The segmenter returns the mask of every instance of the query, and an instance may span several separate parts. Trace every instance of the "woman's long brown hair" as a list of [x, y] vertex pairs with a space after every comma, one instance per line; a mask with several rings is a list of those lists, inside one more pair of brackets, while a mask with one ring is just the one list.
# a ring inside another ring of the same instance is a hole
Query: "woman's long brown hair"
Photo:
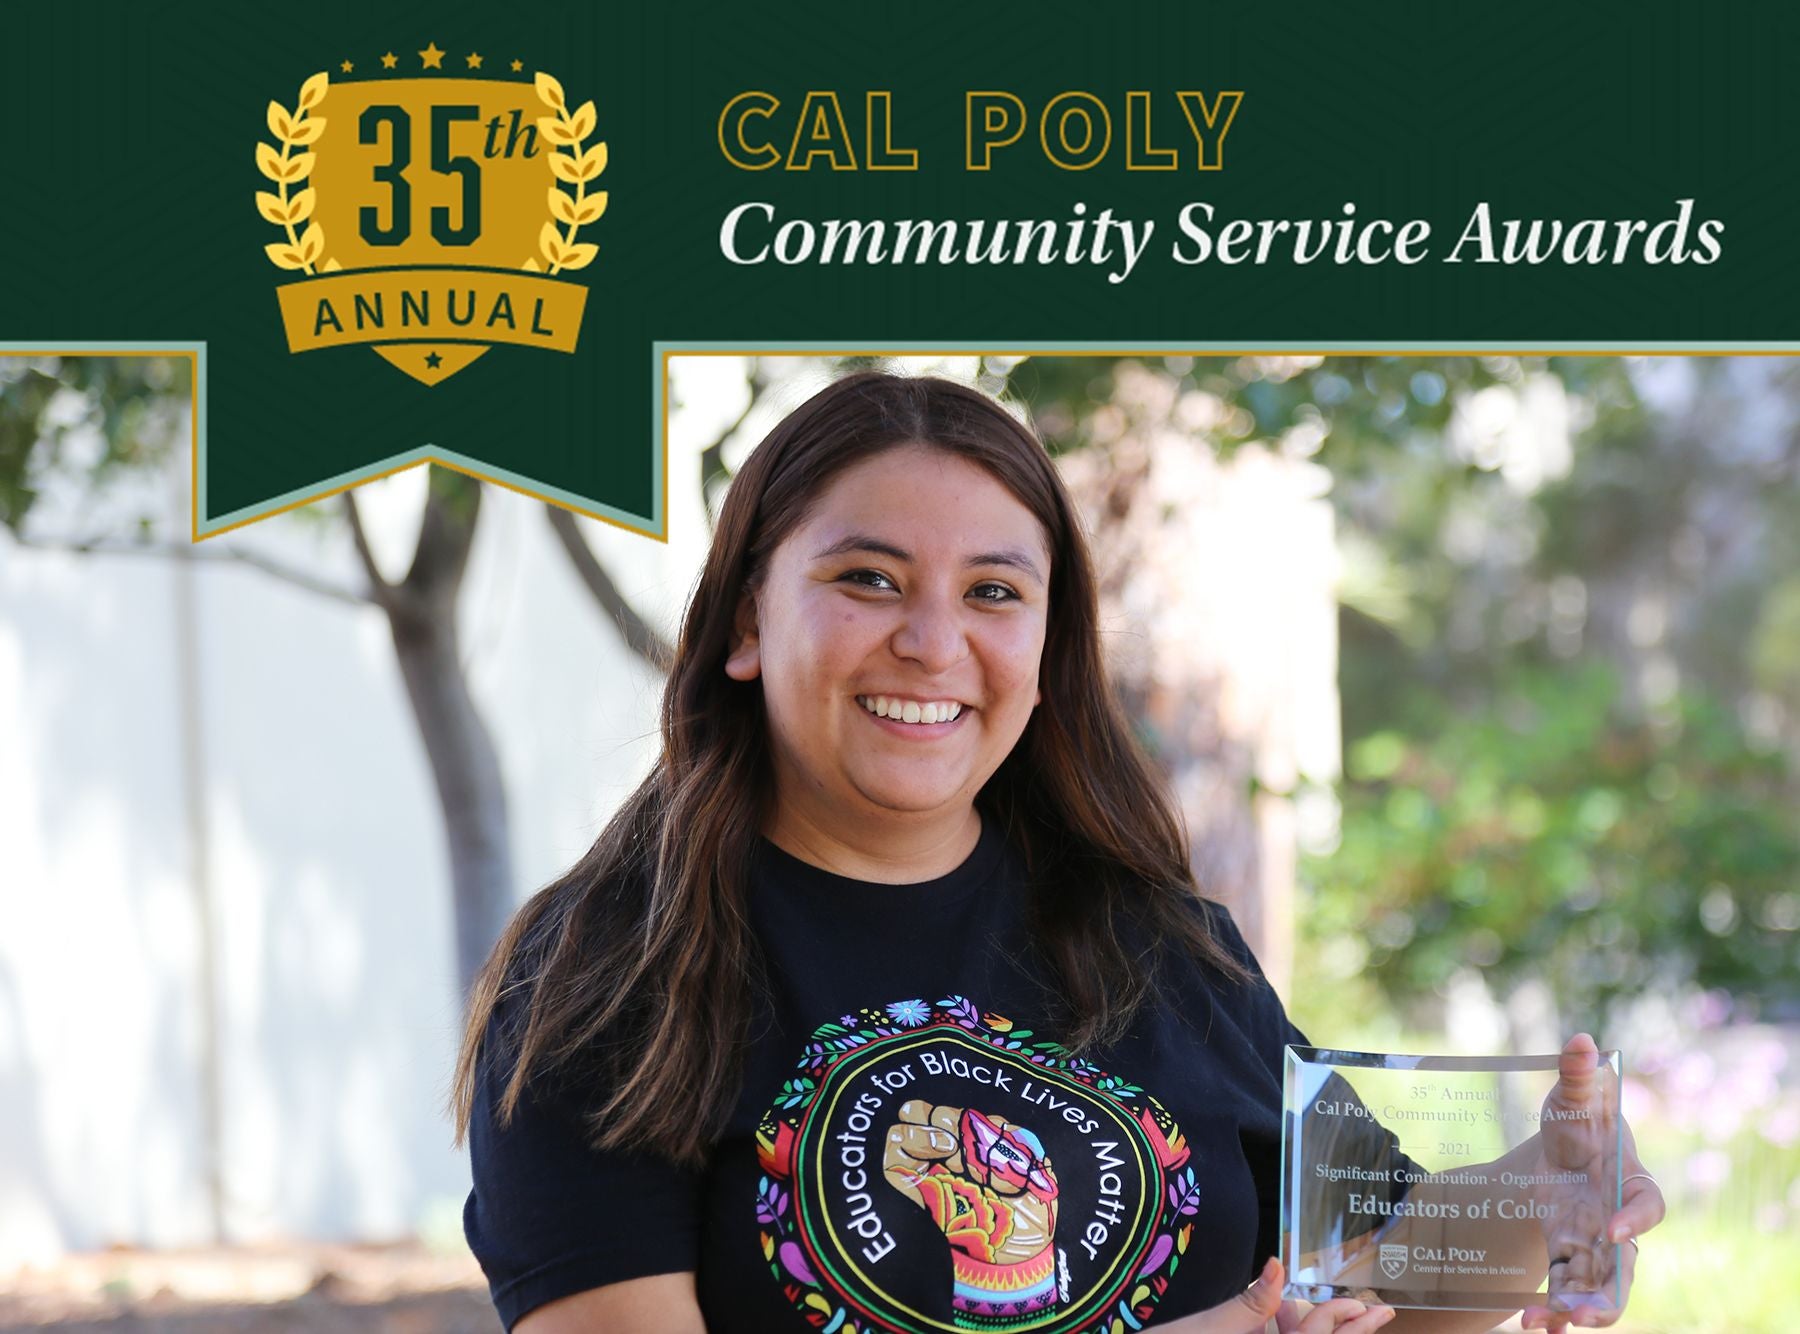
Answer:
[[1228, 978], [1245, 974], [1194, 912], [1195, 888], [1181, 827], [1108, 686], [1100, 647], [1095, 576], [1073, 505], [1041, 443], [1000, 406], [977, 391], [945, 380], [864, 372], [836, 381], [774, 427], [732, 482], [679, 639], [661, 706], [662, 757], [573, 869], [530, 899], [510, 922], [474, 985], [451, 1096], [458, 1142], [466, 1135], [483, 1066], [503, 1085], [495, 1115], [508, 1121], [530, 1084], [590, 1079], [588, 1119], [594, 1147], [644, 1149], [683, 1163], [699, 1164], [735, 1101], [761, 957], [746, 920], [747, 874], [773, 791], [760, 684], [734, 682], [723, 671], [739, 601], [760, 579], [770, 555], [839, 471], [888, 448], [922, 441], [984, 467], [1032, 512], [1045, 529], [1051, 552], [1049, 611], [1040, 675], [1043, 704], [978, 798], [985, 819], [997, 822], [1031, 874], [1035, 939], [1067, 1008], [1065, 1042], [1077, 1050], [1120, 1036], [1155, 984], [1146, 940], [1177, 943]]

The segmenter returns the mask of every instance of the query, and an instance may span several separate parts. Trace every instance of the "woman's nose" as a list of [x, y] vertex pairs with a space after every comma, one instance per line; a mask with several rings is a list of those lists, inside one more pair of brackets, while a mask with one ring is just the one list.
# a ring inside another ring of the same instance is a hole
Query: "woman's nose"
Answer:
[[936, 598], [919, 598], [912, 603], [892, 640], [893, 650], [898, 656], [917, 662], [926, 673], [937, 674], [953, 666], [967, 654], [968, 649], [960, 605]]

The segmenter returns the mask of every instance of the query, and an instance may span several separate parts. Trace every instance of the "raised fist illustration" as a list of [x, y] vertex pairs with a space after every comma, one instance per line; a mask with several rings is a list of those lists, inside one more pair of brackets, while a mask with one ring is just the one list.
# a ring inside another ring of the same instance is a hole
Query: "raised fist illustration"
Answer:
[[950, 1244], [955, 1280], [953, 1310], [989, 1318], [1043, 1311], [1057, 1300], [1055, 1238], [1058, 1187], [1054, 1170], [1039, 1138], [1026, 1128], [983, 1112], [910, 1100], [903, 1104], [885, 1138], [883, 1169], [888, 1183], [926, 1211]]

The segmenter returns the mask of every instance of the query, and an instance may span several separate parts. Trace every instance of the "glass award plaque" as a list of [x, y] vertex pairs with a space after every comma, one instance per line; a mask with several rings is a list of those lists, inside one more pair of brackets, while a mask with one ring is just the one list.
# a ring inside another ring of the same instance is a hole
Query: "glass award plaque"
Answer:
[[1528, 1306], [1617, 1309], [1621, 1302], [1618, 1247], [1603, 1235], [1621, 1200], [1622, 1121], [1619, 1115], [1619, 1053], [1603, 1050], [1592, 1073], [1559, 1088], [1559, 1056], [1476, 1058], [1388, 1055], [1288, 1046], [1285, 1060], [1282, 1193], [1280, 1209], [1281, 1257], [1288, 1276], [1287, 1296], [1318, 1302], [1345, 1296], [1401, 1308], [1512, 1311]]

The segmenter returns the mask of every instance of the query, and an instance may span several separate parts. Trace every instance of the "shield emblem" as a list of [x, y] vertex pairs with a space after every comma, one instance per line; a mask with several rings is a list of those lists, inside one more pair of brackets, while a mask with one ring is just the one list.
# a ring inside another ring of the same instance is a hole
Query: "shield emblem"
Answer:
[[1383, 1272], [1389, 1280], [1396, 1280], [1407, 1270], [1408, 1258], [1407, 1247], [1403, 1244], [1382, 1244], [1380, 1248], [1380, 1264]]
[[274, 143], [258, 144], [257, 162], [267, 188], [257, 192], [257, 208], [282, 237], [263, 247], [270, 260], [294, 278], [276, 288], [290, 353], [362, 344], [423, 385], [440, 384], [499, 343], [573, 353], [588, 289], [571, 275], [593, 261], [598, 248], [576, 234], [604, 214], [608, 192], [594, 188], [607, 163], [606, 143], [588, 143], [597, 126], [593, 101], [571, 109], [560, 83], [547, 73], [525, 74], [522, 60], [491, 70], [478, 52], [464, 58], [467, 70], [449, 73], [433, 43], [417, 71], [404, 71], [391, 51], [380, 70], [348, 72], [341, 81], [321, 72], [306, 80], [293, 107], [271, 102], [266, 120]]

